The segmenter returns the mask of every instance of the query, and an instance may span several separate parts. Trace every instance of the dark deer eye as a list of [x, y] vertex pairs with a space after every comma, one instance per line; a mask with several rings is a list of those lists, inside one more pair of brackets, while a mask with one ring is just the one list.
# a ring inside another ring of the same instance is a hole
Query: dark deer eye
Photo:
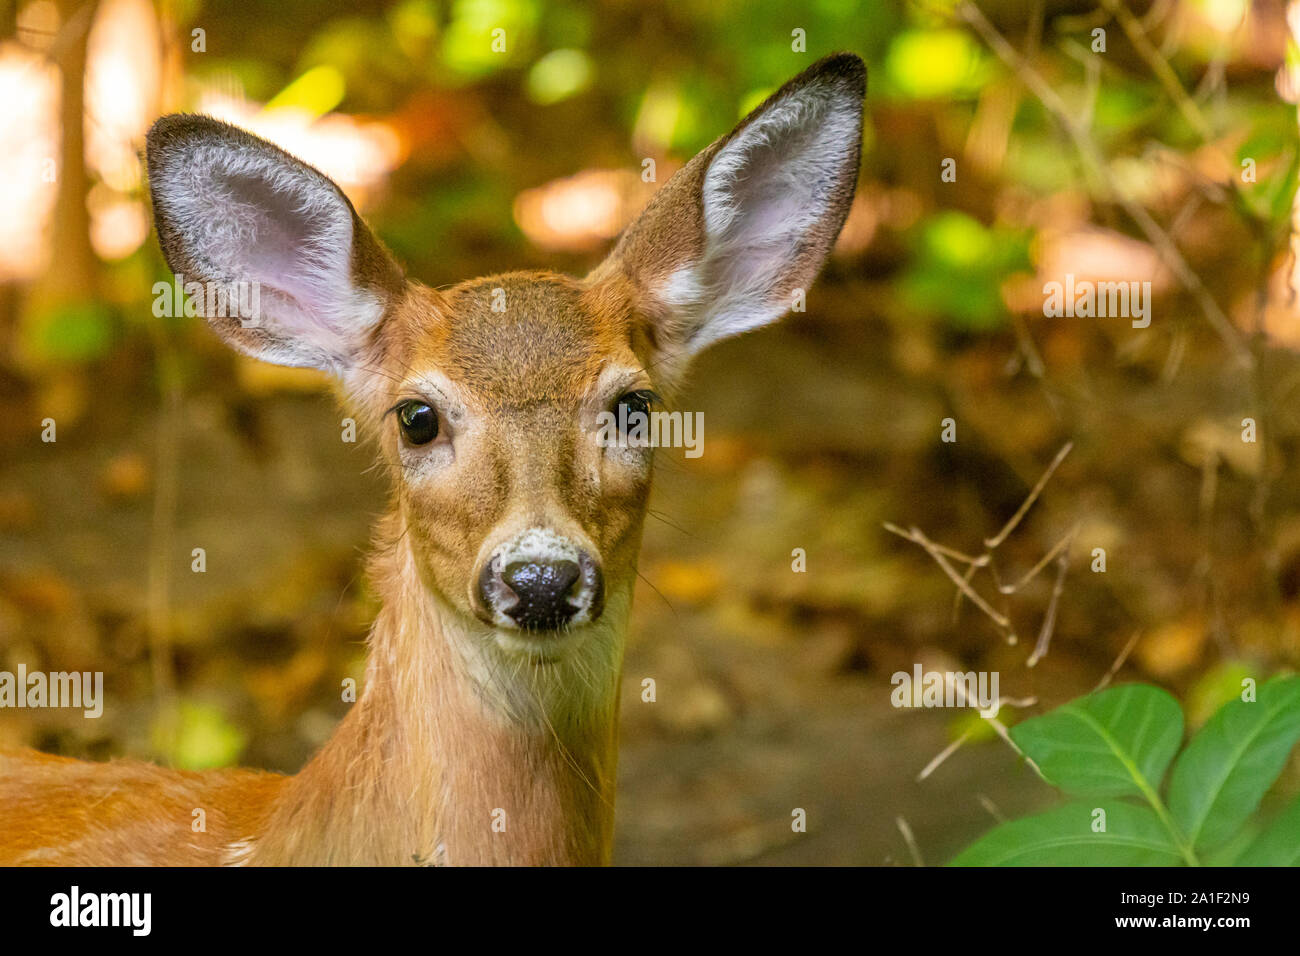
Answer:
[[645, 421], [647, 425], [650, 408], [658, 396], [648, 390], [636, 390], [624, 394], [618, 399], [614, 410], [620, 432], [636, 426], [639, 421]]
[[437, 414], [430, 406], [418, 401], [408, 401], [398, 407], [397, 412], [400, 428], [407, 442], [413, 445], [424, 445], [434, 440], [439, 432], [439, 424]]

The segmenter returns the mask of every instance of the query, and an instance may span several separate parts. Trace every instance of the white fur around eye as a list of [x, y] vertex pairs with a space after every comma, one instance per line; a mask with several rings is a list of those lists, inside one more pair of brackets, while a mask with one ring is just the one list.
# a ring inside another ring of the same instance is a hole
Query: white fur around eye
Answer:
[[[384, 427], [392, 429], [398, 457], [408, 480], [416, 481], [440, 475], [453, 464], [456, 458], [456, 449], [452, 431], [445, 415], [438, 405], [430, 403], [438, 419], [438, 434], [433, 440], [421, 445], [413, 445], [406, 439], [396, 410], [385, 417]], [[456, 440], [465, 441], [465, 435], [459, 434]]]
[[418, 446], [411, 446], [398, 435], [398, 456], [408, 478], [412, 480], [434, 477], [441, 474], [455, 462], [454, 444], [450, 441], [435, 440], [426, 445]]

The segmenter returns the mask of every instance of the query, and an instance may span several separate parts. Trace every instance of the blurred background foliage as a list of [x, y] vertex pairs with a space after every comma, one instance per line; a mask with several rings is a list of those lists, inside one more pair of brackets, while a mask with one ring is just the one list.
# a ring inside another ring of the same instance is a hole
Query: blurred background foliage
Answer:
[[[99, 758], [129, 753], [193, 768], [240, 762], [293, 772], [346, 711], [340, 682], [359, 676], [372, 599], [360, 571], [362, 544], [386, 492], [363, 444], [347, 445], [319, 375], [258, 365], [229, 354], [196, 320], [157, 314], [155, 284], [169, 279], [151, 232], [139, 152], [151, 120], [176, 109], [212, 113], [274, 140], [335, 178], [415, 277], [435, 286], [512, 268], [588, 271], [668, 175], [799, 70], [835, 49], [859, 52], [871, 69], [863, 170], [854, 210], [804, 313], [706, 355], [682, 406], [704, 411], [709, 428], [702, 459], [661, 456], [628, 660], [617, 858], [624, 862], [939, 862], [988, 827], [991, 813], [1011, 816], [1051, 800], [984, 721], [967, 713], [894, 711], [889, 675], [913, 668], [999, 670], [1004, 693], [1046, 708], [1088, 690], [1110, 669], [1174, 689], [1195, 727], [1241, 683], [1300, 660], [1300, 510], [1295, 217], [1299, 16], [1280, 0], [885, 2], [458, 0], [0, 0], [0, 555], [0, 669], [104, 670], [109, 704], [99, 722], [57, 711], [0, 711], [0, 743]], [[1006, 580], [1018, 579], [1071, 533], [1059, 598], [1051, 569], [1012, 596], [974, 579], [1011, 623], [1004, 629], [970, 607], [926, 551], [883, 530], [889, 521], [971, 555], [1008, 520], [1066, 441], [1075, 446], [997, 557]], [[1152, 282], [1152, 324], [1043, 316], [1045, 282], [1076, 279]], [[1051, 649], [1031, 668], [1026, 663], [1047, 616]], [[790, 833], [790, 807], [809, 809], [809, 833]], [[658, 679], [659, 704], [640, 704], [642, 677]], [[791, 571], [792, 549], [806, 549], [807, 573]], [[1257, 422], [1258, 441], [1241, 441], [1244, 418]], [[57, 442], [40, 440], [45, 419], [57, 422]], [[941, 441], [943, 419], [955, 421], [957, 442]]]

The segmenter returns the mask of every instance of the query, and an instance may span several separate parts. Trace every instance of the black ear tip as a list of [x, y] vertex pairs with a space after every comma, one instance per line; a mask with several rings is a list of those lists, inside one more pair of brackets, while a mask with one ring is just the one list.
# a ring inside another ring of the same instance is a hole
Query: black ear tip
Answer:
[[865, 95], [867, 72], [866, 64], [861, 57], [854, 53], [845, 51], [831, 54], [809, 67], [806, 73], [809, 77], [825, 78], [838, 77], [849, 83], [857, 91], [859, 96]]
[[240, 132], [231, 125], [206, 115], [189, 113], [174, 113], [162, 116], [154, 122], [146, 135], [146, 155], [156, 156], [171, 147], [180, 147], [190, 143], [219, 136], [227, 138], [237, 138]]
[[172, 138], [183, 131], [189, 121], [197, 118], [192, 114], [174, 113], [161, 116], [153, 123], [146, 135], [146, 143], [150, 146], [163, 143]]

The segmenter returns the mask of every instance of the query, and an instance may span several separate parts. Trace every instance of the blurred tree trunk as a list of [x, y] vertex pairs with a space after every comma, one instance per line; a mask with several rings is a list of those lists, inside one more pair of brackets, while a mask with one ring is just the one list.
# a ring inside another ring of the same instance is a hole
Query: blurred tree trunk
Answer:
[[[0, 281], [0, 346], [6, 355], [10, 353], [12, 346], [10, 340], [17, 321], [17, 298], [14, 283]], [[17, 35], [17, 2], [6, 2], [0, 5], [0, 39], [11, 39]]]
[[53, 252], [50, 268], [32, 285], [28, 302], [28, 312], [41, 312], [69, 302], [93, 299], [97, 286], [98, 262], [91, 246], [89, 232], [90, 219], [86, 203], [89, 183], [85, 160], [85, 84], [87, 43], [98, 0], [57, 0], [61, 26], [59, 35], [50, 52], [61, 73], [60, 111], [60, 148], [57, 194], [52, 223], [51, 240]]

